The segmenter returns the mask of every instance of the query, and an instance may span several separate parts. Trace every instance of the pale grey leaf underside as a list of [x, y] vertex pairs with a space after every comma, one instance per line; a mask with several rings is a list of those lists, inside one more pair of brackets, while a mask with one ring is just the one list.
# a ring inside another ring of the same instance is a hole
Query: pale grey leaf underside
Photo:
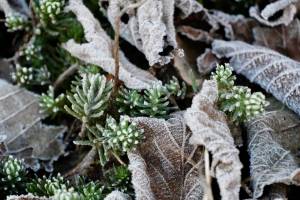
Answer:
[[65, 146], [62, 140], [63, 134], [66, 130], [66, 127], [62, 126], [47, 126], [42, 124], [41, 120], [44, 116], [39, 111], [38, 96], [21, 88], [12, 85], [3, 80], [0, 79], [0, 138], [5, 139], [1, 142], [4, 144], [3, 154], [11, 154], [25, 159], [25, 164], [35, 170], [39, 170], [42, 164], [48, 172], [52, 170], [52, 162], [58, 159], [58, 157], [64, 153]]
[[[284, 25], [286, 26], [290, 24], [294, 18], [295, 14], [296, 14], [297, 10], [296, 6], [294, 4], [299, 0], [278, 0], [269, 4], [261, 11], [260, 12], [258, 6], [254, 6], [250, 8], [249, 12], [250, 16], [254, 18], [264, 25], [270, 26], [272, 27], [280, 25]], [[280, 12], [281, 10], [282, 12], [281, 16], [272, 21], [271, 19], [275, 14]]]
[[248, 136], [248, 150], [250, 157], [250, 168], [254, 197], [257, 198], [262, 195], [265, 186], [280, 183], [300, 185], [300, 160], [297, 156], [300, 146], [299, 142], [300, 140], [300, 120], [295, 114], [287, 109], [283, 109], [278, 107], [269, 110], [265, 113], [257, 117], [247, 124]]

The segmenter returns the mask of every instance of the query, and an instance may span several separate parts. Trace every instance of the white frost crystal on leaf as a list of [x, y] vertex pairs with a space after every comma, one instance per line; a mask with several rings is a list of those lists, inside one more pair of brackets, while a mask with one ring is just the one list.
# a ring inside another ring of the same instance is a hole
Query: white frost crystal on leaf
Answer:
[[41, 120], [44, 116], [39, 111], [39, 101], [38, 96], [21, 88], [12, 85], [0, 79], [0, 138], [6, 138], [2, 142], [5, 148], [1, 150], [4, 155], [11, 154], [17, 156], [15, 157], [23, 158], [27, 167], [30, 167], [34, 170], [39, 170], [42, 164], [47, 171], [51, 171], [53, 161], [57, 160], [59, 156], [63, 154], [65, 146], [63, 143], [62, 138], [63, 134], [67, 129], [63, 126], [47, 126], [42, 124]]
[[[254, 6], [250, 8], [249, 12], [250, 16], [255, 18], [256, 19], [261, 23], [265, 25], [273, 27], [279, 25], [286, 25], [286, 26], [290, 24], [294, 18], [295, 14], [296, 14], [297, 10], [296, 6], [294, 4], [299, 0], [278, 0], [269, 4], [260, 12], [258, 6]], [[282, 16], [273, 21], [270, 20], [270, 18], [280, 11], [282, 11]]]
[[276, 98], [286, 104], [291, 109], [300, 115], [300, 63], [272, 50], [263, 47], [251, 45], [243, 42], [237, 41], [225, 42], [227, 41], [216, 40], [213, 44], [213, 52], [219, 57], [226, 57], [230, 58], [230, 66], [232, 66], [236, 72], [242, 74], [247, 77], [250, 81], [258, 84], [268, 92], [272, 93]]
[[205, 184], [202, 167], [203, 163], [201, 151], [188, 143], [190, 132], [185, 125], [183, 117], [179, 114], [175, 114], [172, 118], [168, 120], [142, 117], [132, 119], [140, 128], [144, 129], [145, 141], [134, 151], [128, 153], [129, 161], [130, 161], [129, 168], [132, 173], [132, 182], [135, 190], [136, 200], [182, 200], [186, 199], [191, 200], [202, 200], [205, 189]]
[[[115, 65], [112, 52], [113, 48], [113, 42], [102, 28], [100, 24], [93, 15], [83, 3], [82, 0], [70, 0], [68, 5], [66, 9], [73, 12], [76, 16], [78, 20], [82, 25], [84, 29], [86, 39], [89, 43], [78, 44], [72, 39], [63, 44], [63, 47], [68, 51], [74, 56], [88, 63], [91, 63], [100, 66], [104, 70], [109, 73], [114, 74], [115, 69]], [[119, 76], [120, 80], [124, 81], [125, 85], [129, 88], [140, 89], [144, 89], [149, 87], [158, 81], [157, 79], [149, 73], [145, 71], [138, 68], [134, 65], [128, 61], [124, 54], [120, 50], [120, 69]]]
[[299, 143], [300, 139], [300, 120], [295, 114], [287, 109], [283, 109], [278, 106], [276, 109], [272, 109], [264, 114], [260, 115], [247, 124], [248, 136], [248, 150], [250, 157], [250, 166], [252, 185], [254, 192], [254, 197], [257, 198], [263, 194], [264, 187], [266, 186], [280, 183], [300, 185], [300, 159], [296, 156], [300, 147]]
[[22, 195], [18, 196], [16, 195], [12, 195], [7, 197], [7, 200], [51, 200], [50, 198], [40, 197], [36, 197], [32, 195], [28, 194], [30, 195]]
[[[178, 6], [182, 12], [184, 17], [186, 17], [192, 13], [200, 12], [203, 8], [197, 1], [193, 0], [146, 0], [135, 10], [130, 9], [125, 10], [129, 20], [125, 22], [121, 22], [121, 36], [136, 47], [142, 52], [143, 52], [148, 60], [150, 65], [159, 64], [163, 65], [168, 64], [177, 52], [176, 51], [177, 45], [175, 36], [174, 17], [175, 6]], [[120, 14], [121, 9], [128, 7], [136, 2], [132, 0], [111, 0], [107, 9], [107, 15], [111, 24], [115, 27], [116, 21]], [[102, 2], [106, 2], [106, 0], [102, 0]]]
[[184, 116], [187, 124], [192, 131], [192, 135], [189, 142], [194, 145], [204, 145], [212, 155], [212, 164], [211, 172], [212, 176], [216, 177], [218, 181], [221, 194], [223, 200], [239, 200], [239, 192], [241, 184], [241, 171], [242, 165], [239, 159], [239, 152], [236, 148], [225, 117], [224, 113], [217, 110], [215, 105], [218, 98], [218, 94], [217, 83], [214, 81], [204, 81], [202, 91], [194, 97], [191, 108], [188, 108]]
[[124, 193], [117, 190], [113, 191], [104, 198], [104, 200], [131, 200], [130, 196]]

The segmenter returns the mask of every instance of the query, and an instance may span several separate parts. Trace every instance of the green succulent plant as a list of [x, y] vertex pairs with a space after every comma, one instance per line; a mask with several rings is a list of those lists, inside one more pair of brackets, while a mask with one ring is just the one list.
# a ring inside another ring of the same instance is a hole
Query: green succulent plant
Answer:
[[118, 102], [119, 112], [120, 113], [125, 113], [129, 115], [130, 116], [137, 116], [140, 114], [140, 110], [143, 106], [143, 101], [144, 101], [143, 97], [140, 93], [140, 91], [132, 89], [128, 89], [124, 87], [120, 89], [119, 94], [119, 95], [116, 100]]
[[106, 109], [107, 105], [110, 95], [112, 87], [112, 82], [107, 80], [104, 76], [99, 75], [101, 74], [82, 74], [82, 77], [80, 81], [74, 88], [73, 93], [67, 95], [67, 99], [71, 102], [71, 108], [64, 106], [65, 109], [68, 113], [82, 121], [84, 124], [92, 123], [93, 120], [98, 119], [103, 115], [105, 109]]
[[43, 93], [42, 94], [40, 98], [40, 102], [39, 105], [41, 109], [41, 113], [42, 112], [54, 117], [58, 112], [63, 110], [65, 95], [63, 94], [58, 95], [60, 96], [55, 97], [54, 92], [54, 88], [51, 86], [49, 86], [49, 88], [47, 92], [47, 94]]
[[153, 117], [163, 117], [167, 115], [169, 108], [169, 102], [168, 97], [169, 99], [169, 94], [166, 89], [165, 87], [160, 84], [157, 84], [152, 87], [144, 91], [144, 101], [140, 111], [143, 115]]
[[115, 151], [120, 152], [126, 152], [136, 148], [136, 147], [141, 141], [144, 137], [143, 133], [143, 129], [139, 129], [136, 124], [137, 123], [131, 122], [128, 116], [121, 116], [120, 121], [120, 123], [117, 123], [117, 122], [114, 118], [110, 117], [107, 118], [105, 128], [101, 131], [103, 135], [104, 141], [107, 145], [107, 146]]
[[64, 179], [59, 173], [56, 177], [48, 178], [45, 176], [44, 176], [41, 178], [32, 179], [30, 182], [26, 184], [26, 191], [36, 196], [41, 196], [50, 197], [54, 195], [55, 195], [56, 191], [65, 189], [69, 187], [69, 182]]
[[8, 157], [3, 159], [0, 163], [0, 192], [6, 194], [19, 194], [22, 190], [23, 192], [25, 184], [26, 178], [26, 169], [24, 163], [23, 165], [23, 160], [20, 160], [11, 156]]
[[110, 191], [117, 190], [124, 192], [127, 192], [133, 188], [130, 188], [130, 180], [131, 174], [127, 166], [125, 166], [121, 165], [116, 167], [114, 166], [109, 170], [107, 172], [106, 176], [108, 179], [108, 188]]
[[54, 200], [87, 200], [85, 199], [84, 199], [82, 195], [74, 190], [74, 188], [71, 188], [67, 189], [62, 189], [56, 190], [54, 196], [51, 198]]
[[247, 87], [243, 86], [235, 86], [235, 82], [236, 78], [233, 74], [232, 69], [228, 64], [223, 65], [217, 65], [216, 72], [212, 74], [211, 78], [217, 81], [219, 93], [219, 98], [218, 102], [221, 110], [225, 112], [233, 122], [238, 123], [245, 122], [251, 119], [260, 113], [264, 112], [265, 108], [269, 103], [265, 100], [265, 96], [260, 92], [251, 93], [251, 89]]
[[65, 6], [65, 1], [63, 0], [40, 0], [37, 5], [36, 8], [38, 15], [41, 20], [44, 24], [50, 23], [55, 24], [57, 23], [57, 16], [61, 14], [63, 12], [64, 4]]
[[181, 85], [179, 81], [174, 75], [171, 80], [166, 84], [165, 85], [166, 88], [171, 95], [173, 95], [182, 99], [185, 97], [186, 93], [187, 87], [184, 81], [183, 83], [182, 81]]
[[5, 26], [7, 27], [7, 31], [9, 32], [13, 32], [17, 31], [24, 30], [28, 31], [29, 29], [29, 24], [28, 19], [24, 16], [20, 14], [15, 13], [11, 15], [10, 15], [5, 18]]
[[268, 104], [266, 100], [264, 95], [260, 92], [251, 93], [251, 91], [248, 87], [238, 86], [234, 86], [230, 92], [220, 94], [220, 100], [219, 98], [220, 103], [220, 107], [233, 121], [238, 122], [245, 122], [251, 119], [261, 113], [264, 112], [265, 108]]
[[92, 181], [86, 184], [81, 184], [76, 188], [76, 192], [77, 191], [82, 195], [83, 199], [88, 200], [99, 200], [104, 199], [104, 197], [103, 193], [104, 187], [98, 182], [94, 182]]

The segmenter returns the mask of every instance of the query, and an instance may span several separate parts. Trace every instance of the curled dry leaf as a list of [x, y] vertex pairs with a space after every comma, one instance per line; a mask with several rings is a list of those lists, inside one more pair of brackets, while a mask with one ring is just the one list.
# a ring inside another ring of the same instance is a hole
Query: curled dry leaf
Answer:
[[42, 124], [41, 120], [44, 116], [39, 111], [39, 104], [38, 96], [21, 88], [12, 85], [0, 79], [0, 137], [5, 138], [3, 142], [4, 146], [3, 153], [5, 155], [11, 154], [24, 159], [26, 165], [34, 170], [40, 169], [41, 165], [48, 171], [52, 171], [52, 162], [58, 159], [58, 157], [64, 153], [65, 146], [62, 140], [63, 134], [66, 130], [66, 127], [62, 126], [47, 126]]
[[108, 2], [107, 15], [109, 20], [115, 28], [116, 20], [120, 14], [120, 10], [127, 8], [126, 13], [123, 15], [128, 17], [128, 19], [122, 21], [120, 29], [122, 37], [135, 46], [142, 52], [143, 52], [148, 60], [150, 65], [158, 64], [163, 65], [168, 64], [177, 52], [176, 50], [177, 46], [175, 35], [175, 29], [173, 20], [174, 16], [175, 5], [178, 5], [182, 12], [184, 17], [185, 17], [194, 12], [198, 12], [202, 10], [202, 6], [197, 1], [193, 0], [143, 0], [136, 10], [130, 9], [130, 5], [132, 5], [137, 1], [129, 0], [110, 0], [112, 1], [102, 0], [102, 2]]
[[175, 114], [168, 120], [142, 117], [133, 119], [140, 128], [144, 129], [145, 141], [139, 146], [137, 150], [130, 152], [128, 155], [130, 163], [129, 168], [132, 173], [132, 182], [134, 187], [137, 200], [181, 200], [185, 199], [194, 200], [199, 200], [203, 199], [205, 188], [205, 183], [202, 166], [203, 163], [202, 154], [199, 147], [188, 144], [188, 140], [191, 134], [185, 124], [183, 117], [179, 114]]
[[204, 81], [202, 91], [194, 97], [191, 108], [188, 108], [184, 116], [187, 124], [190, 128], [192, 132], [192, 136], [190, 138], [190, 143], [194, 145], [204, 145], [212, 155], [212, 168], [211, 170], [212, 176], [216, 177], [218, 181], [221, 194], [223, 200], [239, 200], [239, 192], [241, 184], [241, 171], [242, 165], [239, 159], [239, 152], [236, 148], [228, 126], [227, 125], [224, 113], [217, 110], [215, 105], [217, 101], [218, 97], [217, 83], [214, 81]]
[[217, 40], [213, 44], [213, 52], [219, 57], [226, 57], [230, 58], [230, 64], [238, 74], [240, 73], [247, 77], [250, 81], [258, 84], [268, 92], [272, 93], [276, 98], [287, 105], [291, 109], [300, 115], [300, 69], [300, 63], [293, 60], [274, 51], [273, 50], [258, 46], [250, 45], [246, 43], [238, 41], [231, 41], [229, 42]]
[[[182, 21], [176, 31], [194, 41], [203, 42], [210, 45], [213, 39], [220, 38], [218, 39], [224, 38], [234, 40], [238, 39], [241, 40], [252, 40], [252, 27], [256, 25], [255, 21], [248, 19], [241, 15], [232, 15], [216, 10], [208, 10], [203, 8], [203, 10], [197, 15]], [[197, 24], [197, 27], [190, 27], [191, 22]], [[220, 34], [224, 32], [224, 35]]]
[[[259, 10], [258, 6], [254, 6], [250, 8], [249, 12], [250, 16], [254, 18], [264, 25], [270, 26], [272, 27], [280, 25], [286, 25], [286, 26], [290, 24], [294, 18], [295, 14], [296, 14], [297, 10], [296, 6], [294, 4], [299, 0], [278, 0], [269, 4], [261, 11]], [[282, 15], [274, 20], [270, 20], [277, 13], [279, 12], [282, 11]]]
[[104, 200], [129, 200], [131, 199], [130, 196], [124, 193], [117, 190], [116, 190], [114, 191], [113, 191], [104, 198]]
[[[113, 58], [112, 52], [113, 46], [113, 42], [102, 28], [100, 24], [95, 18], [88, 8], [83, 4], [82, 0], [70, 0], [66, 10], [71, 11], [75, 14], [78, 20], [82, 25], [84, 29], [86, 39], [89, 43], [78, 44], [72, 39], [63, 44], [63, 47], [68, 51], [74, 56], [88, 63], [91, 63], [100, 66], [104, 70], [109, 73], [114, 74], [115, 62]], [[123, 53], [120, 50], [120, 69], [119, 76], [120, 80], [124, 81], [125, 85], [129, 88], [140, 89], [144, 89], [149, 87], [156, 83], [157, 79], [149, 73], [136, 67], [136, 66], [129, 62]]]
[[253, 35], [255, 39], [255, 43], [253, 44], [264, 46], [280, 52], [290, 57], [299, 61], [300, 61], [300, 22], [297, 18], [294, 21], [287, 26], [282, 25], [277, 27], [272, 28], [268, 27], [255, 27], [253, 30]]
[[277, 106], [260, 115], [247, 124], [248, 140], [248, 150], [250, 157], [250, 169], [252, 180], [252, 184], [255, 198], [260, 197], [263, 193], [265, 186], [281, 183], [300, 185], [300, 159], [297, 155], [300, 147], [299, 140], [300, 142], [300, 119], [294, 113], [287, 109], [282, 109], [282, 106]]

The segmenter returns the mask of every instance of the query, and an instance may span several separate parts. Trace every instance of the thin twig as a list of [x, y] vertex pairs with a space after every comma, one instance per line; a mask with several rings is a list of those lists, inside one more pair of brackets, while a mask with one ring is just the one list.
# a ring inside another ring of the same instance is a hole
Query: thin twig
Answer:
[[81, 130], [79, 134], [78, 134], [80, 138], [83, 138], [85, 135], [86, 127], [86, 123], [83, 122], [81, 126]]
[[55, 92], [57, 89], [57, 88], [61, 87], [61, 86], [67, 78], [68, 79], [71, 76], [78, 70], [78, 65], [76, 64], [74, 64], [72, 65], [59, 76], [56, 80], [53, 85], [54, 89]]
[[126, 165], [122, 160], [116, 153], [112, 151], [111, 154], [112, 152], [112, 154], [121, 165], [126, 166]]
[[144, 3], [146, 2], [146, 0], [142, 0], [142, 1], [128, 6], [121, 10], [119, 16], [116, 18], [115, 23], [115, 32], [113, 50], [113, 56], [115, 63], [114, 79], [114, 83], [111, 95], [110, 96], [110, 101], [109, 99], [110, 104], [108, 107], [108, 108], [112, 108], [112, 104], [113, 106], [118, 92], [120, 84], [119, 76], [120, 66], [120, 44], [119, 46], [120, 40], [120, 33], [121, 19], [122, 15], [126, 13], [128, 11], [127, 10], [136, 8], [140, 6]]

